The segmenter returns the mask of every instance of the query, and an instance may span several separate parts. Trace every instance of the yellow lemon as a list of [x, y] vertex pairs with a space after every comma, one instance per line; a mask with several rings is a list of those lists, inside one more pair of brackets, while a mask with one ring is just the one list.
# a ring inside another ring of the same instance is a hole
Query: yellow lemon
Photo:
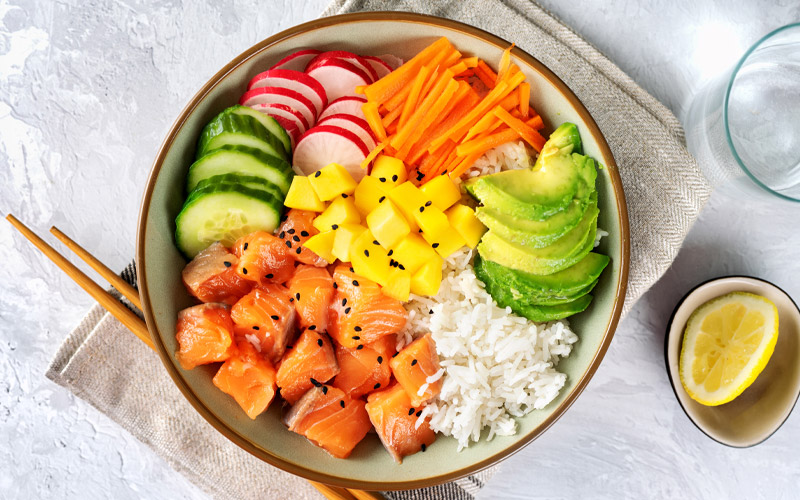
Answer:
[[745, 292], [733, 292], [714, 299], [698, 307], [690, 316], [685, 330], [679, 363], [679, 374], [683, 386], [692, 399], [704, 405], [713, 406], [724, 404], [734, 399], [750, 386], [766, 365], [772, 355], [778, 335], [778, 314], [776, 306], [765, 297]]

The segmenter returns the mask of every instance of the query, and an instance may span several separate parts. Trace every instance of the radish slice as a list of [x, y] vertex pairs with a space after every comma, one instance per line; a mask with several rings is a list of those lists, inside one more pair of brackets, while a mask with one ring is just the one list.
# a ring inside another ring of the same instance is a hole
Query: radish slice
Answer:
[[365, 119], [361, 106], [367, 102], [365, 98], [357, 96], [344, 96], [330, 103], [328, 106], [319, 117], [319, 120], [337, 114], [346, 114], [354, 116], [358, 118]]
[[377, 141], [366, 120], [347, 114], [331, 115], [317, 122], [317, 126], [326, 125], [331, 125], [340, 127], [355, 133], [365, 144], [370, 151], [375, 148]]
[[370, 79], [369, 84], [375, 81], [379, 78], [377, 73], [374, 68], [370, 65], [366, 59], [356, 54], [345, 51], [331, 51], [327, 52], [324, 52], [318, 55], [307, 64], [306, 71], [307, 72], [318, 66], [322, 65], [327, 61], [334, 59], [342, 60], [350, 63], [357, 67], [366, 73]]
[[316, 107], [308, 98], [296, 91], [280, 87], [262, 87], [250, 90], [243, 94], [240, 100], [240, 104], [247, 106], [252, 106], [256, 104], [282, 104], [286, 105], [302, 114], [309, 125], [313, 125], [316, 120]]
[[289, 135], [292, 149], [303, 134], [297, 126], [297, 124], [286, 118], [279, 116], [270, 115], [284, 128]]
[[382, 78], [389, 74], [393, 69], [390, 65], [383, 60], [377, 57], [373, 56], [362, 56], [372, 67], [376, 72], [378, 76], [378, 79]]
[[302, 49], [283, 58], [269, 69], [282, 69], [299, 71], [303, 71], [310, 60], [317, 56], [322, 51], [314, 49]]
[[302, 136], [296, 145], [293, 156], [293, 168], [302, 175], [310, 175], [333, 162], [337, 163], [346, 168], [356, 182], [363, 178], [367, 171], [359, 166], [369, 153], [369, 149], [357, 135], [350, 131], [340, 127], [329, 125], [314, 126]]
[[346, 61], [339, 59], [330, 59], [307, 72], [311, 76], [317, 79], [325, 89], [329, 100], [334, 100], [344, 96], [352, 96], [356, 95], [355, 90], [357, 86], [369, 85], [369, 77], [360, 69]]
[[315, 79], [304, 73], [299, 71], [278, 69], [280, 70], [269, 70], [256, 75], [250, 82], [248, 86], [248, 90], [264, 87], [280, 87], [290, 89], [300, 93], [306, 97], [314, 104], [317, 116], [327, 105], [327, 96], [325, 90]]
[[402, 59], [391, 54], [384, 54], [377, 57], [389, 65], [393, 70], [399, 68], [403, 63]]
[[271, 104], [255, 104], [250, 107], [256, 110], [277, 118], [279, 117], [292, 122], [299, 131], [301, 135], [307, 131], [310, 127], [310, 125], [302, 114], [289, 106], [277, 103], [273, 103]]

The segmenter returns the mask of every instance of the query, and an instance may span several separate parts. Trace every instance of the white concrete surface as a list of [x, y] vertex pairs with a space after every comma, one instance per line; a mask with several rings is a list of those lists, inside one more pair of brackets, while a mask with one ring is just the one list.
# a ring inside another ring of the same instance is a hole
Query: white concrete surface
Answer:
[[[162, 2], [151, 0], [84, 1], [0, 0], [0, 212], [12, 212], [43, 235], [54, 223], [113, 267], [121, 269], [133, 256], [138, 204], [151, 161], [164, 133], [194, 91], [233, 56], [272, 33], [318, 16], [327, 0], [246, 2], [233, 0]], [[635, 307], [621, 326], [601, 368], [572, 409], [546, 434], [509, 460], [481, 495], [483, 499], [543, 498], [800, 498], [800, 415], [794, 414], [777, 434], [760, 446], [745, 450], [729, 449], [708, 439], [693, 426], [679, 408], [665, 375], [663, 353], [664, 326], [677, 300], [694, 284], [717, 275], [743, 273], [771, 280], [800, 299], [800, 206], [781, 202], [758, 204], [717, 192], [692, 231], [673, 267]], [[64, 336], [90, 305], [90, 298], [6, 225], [0, 222], [0, 498], [183, 498], [200, 499], [205, 495], [108, 419], [43, 376], [49, 361]], [[545, 5], [601, 50], [681, 117], [702, 81], [719, 73], [759, 36], [780, 25], [800, 20], [800, 5], [795, 0], [667, 1], [590, 0], [579, 2], [545, 1]]]

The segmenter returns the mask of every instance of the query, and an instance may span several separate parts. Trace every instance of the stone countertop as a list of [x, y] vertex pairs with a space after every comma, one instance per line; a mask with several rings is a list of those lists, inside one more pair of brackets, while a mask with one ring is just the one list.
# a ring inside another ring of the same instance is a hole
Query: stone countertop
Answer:
[[[0, 211], [13, 213], [42, 235], [55, 224], [116, 270], [133, 257], [138, 206], [149, 168], [163, 136], [190, 96], [233, 56], [273, 33], [319, 16], [327, 0], [260, 2], [259, 7], [240, 1], [159, 2], [155, 0], [77, 1], [0, 1]], [[546, 434], [506, 461], [480, 498], [800, 498], [800, 416], [795, 413], [773, 437], [755, 448], [740, 450], [724, 447], [705, 437], [680, 410], [667, 379], [663, 358], [664, 327], [676, 302], [694, 284], [725, 274], [748, 274], [772, 281], [800, 299], [800, 267], [796, 259], [800, 238], [800, 205], [784, 202], [758, 203], [717, 192], [707, 205], [671, 269], [635, 306], [618, 330], [606, 358], [581, 398]], [[44, 378], [48, 362], [65, 336], [93, 301], [4, 222], [0, 227], [0, 426], [0, 498], [205, 498], [204, 494], [128, 434], [84, 402]], [[543, 4], [607, 55], [682, 119], [692, 96], [704, 82], [725, 70], [756, 39], [780, 25], [800, 20], [800, 4], [793, 0], [675, 1], [586, 0], [579, 3], [544, 0]]]

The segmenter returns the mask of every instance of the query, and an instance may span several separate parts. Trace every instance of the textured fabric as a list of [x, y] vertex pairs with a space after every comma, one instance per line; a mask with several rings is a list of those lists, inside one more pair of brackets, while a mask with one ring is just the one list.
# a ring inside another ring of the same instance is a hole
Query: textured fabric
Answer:
[[[446, 17], [477, 26], [514, 42], [553, 70], [579, 97], [600, 126], [618, 163], [628, 203], [631, 233], [631, 269], [625, 311], [660, 277], [675, 257], [684, 238], [711, 191], [684, 145], [684, 133], [675, 117], [593, 47], [537, 5], [521, 0], [440, 1], [360, 0], [336, 0], [322, 15], [330, 15], [363, 10], [405, 10]], [[216, 498], [237, 499], [249, 498], [292, 499], [320, 498], [319, 494], [305, 481], [263, 463], [226, 440], [192, 409], [161, 367], [160, 360], [109, 314], [96, 305], [65, 341], [53, 361], [47, 376], [97, 407], [168, 461], [173, 467]], [[400, 492], [383, 493], [392, 500], [471, 499], [493, 474], [491, 469], [438, 487]], [[135, 272], [131, 265], [122, 276], [135, 285]]]

